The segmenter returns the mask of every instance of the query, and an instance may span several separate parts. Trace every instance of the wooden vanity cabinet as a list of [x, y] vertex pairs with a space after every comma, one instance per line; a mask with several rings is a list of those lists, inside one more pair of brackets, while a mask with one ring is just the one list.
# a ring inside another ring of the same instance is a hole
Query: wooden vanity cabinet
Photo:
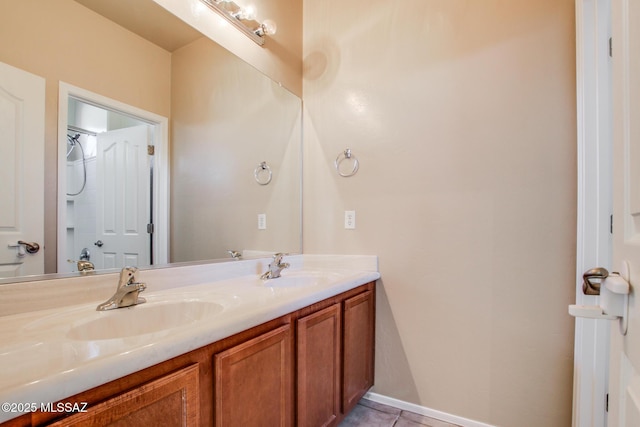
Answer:
[[293, 341], [291, 335], [291, 327], [287, 324], [215, 355], [214, 360], [215, 406], [214, 410], [215, 426], [293, 426], [293, 376], [292, 367]]
[[369, 283], [350, 292], [307, 308], [301, 311], [297, 320], [297, 392], [297, 426], [335, 426], [348, 414], [373, 384], [374, 374], [375, 299], [374, 284]]
[[342, 337], [341, 328], [341, 303], [336, 303], [326, 308], [301, 318], [297, 320], [297, 427], [306, 427], [331, 426], [336, 424], [341, 412], [340, 402], [341, 382], [341, 341]]
[[374, 376], [374, 349], [375, 295], [371, 289], [344, 301], [343, 355], [343, 374], [342, 409], [344, 413], [348, 413], [357, 403], [373, 384]]
[[26, 414], [6, 422], [1, 426], [41, 426], [104, 425], [133, 426], [145, 425], [168, 426], [336, 426], [373, 384], [375, 293], [375, 284], [371, 282], [206, 346], [62, 400], [67, 403], [88, 402], [87, 412], [68, 414], [57, 412], [37, 412]]
[[122, 427], [157, 426], [170, 427], [193, 426], [199, 425], [198, 365], [191, 365], [176, 372], [166, 375], [91, 407], [85, 412], [78, 412], [73, 415], [51, 424], [52, 427], [73, 426], [101, 426], [112, 425]]

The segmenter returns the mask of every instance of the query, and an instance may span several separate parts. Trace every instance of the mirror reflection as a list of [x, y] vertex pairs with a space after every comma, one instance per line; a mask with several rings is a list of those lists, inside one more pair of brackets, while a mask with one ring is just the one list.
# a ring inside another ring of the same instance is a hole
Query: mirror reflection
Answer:
[[[77, 265], [66, 260], [90, 259], [99, 268], [121, 267], [121, 263], [140, 265], [231, 258], [231, 252], [247, 257], [275, 252], [299, 252], [301, 248], [301, 101], [276, 83], [162, 9], [151, 0], [58, 0], [52, 3], [33, 0], [10, 0], [0, 3], [0, 62], [42, 77], [46, 83], [45, 99], [44, 184], [39, 197], [45, 200], [40, 222], [44, 227], [43, 271], [28, 274], [74, 271]], [[167, 120], [165, 127], [151, 120], [70, 94], [64, 103], [57, 100], [64, 84]], [[119, 218], [129, 218], [139, 214], [135, 229], [144, 239], [136, 243], [148, 252], [143, 257], [113, 235], [118, 230], [130, 238], [132, 227], [116, 227]], [[132, 136], [119, 134], [137, 129], [146, 139], [139, 154], [155, 146], [156, 154], [130, 165]], [[261, 164], [268, 164], [272, 180], [265, 186], [255, 176]], [[20, 268], [0, 268], [0, 277], [21, 275]], [[0, 264], [22, 261], [13, 248]], [[130, 144], [121, 158], [111, 149], [119, 144]], [[114, 210], [118, 197], [123, 198], [125, 207]], [[0, 145], [11, 144], [3, 137]], [[65, 125], [57, 122], [66, 115]], [[65, 186], [56, 189], [57, 180]]]
[[64, 169], [59, 170], [59, 180], [67, 181], [64, 194], [59, 194], [60, 208], [58, 213], [65, 228], [60, 227], [58, 234], [58, 246], [63, 257], [58, 258], [58, 272], [72, 272], [83, 266], [95, 269], [121, 268], [126, 265], [147, 266], [160, 262], [154, 250], [154, 208], [153, 203], [155, 158], [154, 126], [138, 118], [72, 97], [68, 97], [68, 110]]

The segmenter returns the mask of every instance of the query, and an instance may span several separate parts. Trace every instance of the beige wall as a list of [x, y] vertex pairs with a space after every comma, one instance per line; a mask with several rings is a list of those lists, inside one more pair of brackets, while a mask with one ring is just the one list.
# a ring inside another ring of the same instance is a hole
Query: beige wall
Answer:
[[57, 153], [58, 97], [59, 82], [62, 81], [149, 111], [168, 117], [170, 112], [170, 53], [163, 50], [92, 12], [72, 0], [44, 1], [32, 0], [0, 1], [0, 61], [46, 78], [45, 157], [45, 272], [56, 272]]
[[[301, 188], [300, 165], [301, 157], [301, 103], [299, 99], [217, 44], [204, 37], [174, 52], [172, 59], [172, 92], [171, 211], [171, 262], [230, 257], [226, 251], [248, 249], [272, 252], [300, 252], [301, 226], [300, 204]], [[259, 185], [254, 178], [254, 169], [264, 160], [272, 170], [272, 181], [267, 185]], [[267, 230], [257, 230], [257, 216], [260, 212], [267, 215]]]
[[[378, 254], [381, 274], [378, 303], [375, 392], [452, 414], [500, 426], [567, 426], [571, 424], [573, 322], [566, 311], [574, 296], [576, 189], [574, 0], [407, 0], [399, 3], [385, 0], [304, 1], [304, 101], [305, 105], [304, 246], [305, 253]], [[340, 178], [332, 166], [336, 155], [349, 146], [360, 161], [360, 171], [352, 178]], [[357, 230], [344, 230], [344, 210], [355, 210]]]
[[[228, 35], [195, 15], [186, 20], [300, 95], [300, 58], [304, 56], [305, 142], [305, 253], [378, 254], [383, 278], [379, 287], [376, 360], [376, 392], [445, 412], [501, 426], [566, 426], [570, 424], [573, 326], [565, 307], [573, 300], [575, 221], [575, 108], [573, 0], [405, 0], [308, 1], [304, 2], [304, 51], [300, 54], [301, 27], [295, 25], [301, 2], [281, 0], [270, 17], [279, 22], [279, 34], [262, 49], [241, 38]], [[57, 84], [60, 80], [169, 116], [170, 54], [120, 29], [111, 27], [96, 16], [78, 15], [80, 6], [69, 0], [47, 1], [24, 0], [16, 3], [0, 2], [0, 38], [14, 42], [0, 44], [0, 60], [47, 78], [47, 183], [55, 189]], [[333, 168], [333, 159], [349, 146], [362, 165], [355, 178], [339, 178]], [[47, 246], [55, 241], [55, 191], [47, 194]], [[343, 230], [343, 216], [346, 209], [357, 211], [357, 230]], [[110, 37], [91, 37], [90, 28], [108, 26]], [[198, 1], [156, 0], [161, 4], [194, 6]], [[105, 62], [103, 52], [114, 51], [119, 58]]]

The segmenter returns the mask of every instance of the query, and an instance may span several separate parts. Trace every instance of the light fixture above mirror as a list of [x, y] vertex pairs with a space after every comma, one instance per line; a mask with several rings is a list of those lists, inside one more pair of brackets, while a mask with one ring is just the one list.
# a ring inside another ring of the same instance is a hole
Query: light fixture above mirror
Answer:
[[271, 20], [265, 20], [262, 22], [256, 21], [256, 16], [255, 9], [251, 7], [243, 8], [238, 5], [232, 0], [200, 0], [230, 23], [235, 27], [244, 33], [252, 40], [261, 46], [264, 45], [266, 35], [272, 35], [276, 33], [277, 27], [275, 22]]

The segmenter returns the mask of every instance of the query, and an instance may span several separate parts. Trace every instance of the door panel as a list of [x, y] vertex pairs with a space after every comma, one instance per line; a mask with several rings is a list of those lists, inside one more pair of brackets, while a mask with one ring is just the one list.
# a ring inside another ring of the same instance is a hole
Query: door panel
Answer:
[[341, 317], [341, 305], [337, 303], [331, 306], [312, 314], [299, 319], [297, 325], [297, 427], [335, 426], [340, 413], [340, 393]]
[[632, 289], [629, 301], [629, 322], [626, 336], [619, 332], [617, 322], [613, 322], [610, 355], [610, 400], [608, 426], [640, 426], [640, 379], [638, 375], [640, 363], [640, 311], [637, 306], [636, 290], [640, 288], [640, 2], [628, 0], [613, 0], [613, 105], [614, 163], [614, 267], [620, 267], [625, 260], [629, 265], [629, 279]]
[[177, 371], [163, 376], [99, 403], [88, 407], [84, 412], [78, 412], [50, 425], [52, 427], [75, 426], [89, 426], [136, 427], [140, 426], [185, 427], [200, 425], [199, 402], [199, 368], [197, 364], [193, 364]]
[[[582, 288], [582, 273], [596, 266], [612, 271], [618, 268], [612, 268], [612, 242], [610, 216], [612, 212], [612, 191], [611, 78], [612, 59], [609, 55], [609, 42], [611, 35], [611, 0], [576, 0], [577, 112], [578, 136], [578, 201], [576, 260], [576, 304], [590, 306], [599, 305], [599, 296], [584, 295]], [[577, 317], [575, 332], [573, 427], [605, 427], [607, 418], [606, 404], [609, 382], [609, 322]]]
[[150, 238], [146, 228], [150, 220], [150, 161], [146, 150], [150, 140], [148, 125], [142, 125], [98, 134], [97, 163], [96, 167], [97, 183], [97, 233], [96, 240], [101, 240], [103, 244], [96, 248], [96, 268], [120, 268], [126, 265], [143, 266], [150, 264]]
[[372, 291], [367, 291], [344, 301], [343, 328], [344, 332], [343, 341], [343, 382], [342, 409], [343, 413], [348, 413], [357, 403], [373, 384], [374, 378], [374, 364], [375, 306], [374, 295]]
[[293, 345], [291, 327], [287, 324], [215, 355], [214, 360], [215, 427], [256, 426], [278, 426], [285, 427], [293, 425], [293, 370], [292, 359]]
[[44, 123], [45, 80], [39, 77], [0, 62], [0, 183], [0, 261], [0, 277], [11, 277], [30, 274], [44, 274], [44, 260], [43, 249], [35, 254], [22, 253], [16, 245], [19, 240], [38, 243], [43, 247], [44, 231]]

